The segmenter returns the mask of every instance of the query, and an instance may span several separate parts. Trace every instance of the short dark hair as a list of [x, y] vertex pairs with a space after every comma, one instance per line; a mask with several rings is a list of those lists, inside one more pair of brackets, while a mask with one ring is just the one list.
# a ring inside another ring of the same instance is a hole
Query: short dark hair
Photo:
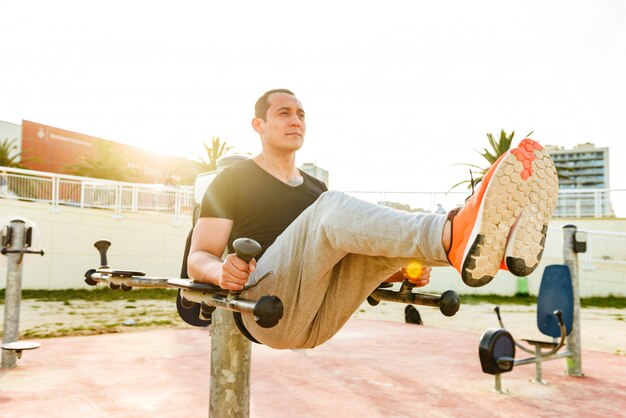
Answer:
[[285, 93], [294, 96], [296, 95], [288, 89], [273, 89], [264, 93], [257, 101], [255, 105], [255, 117], [260, 119], [266, 120], [267, 111], [270, 105], [268, 99], [271, 94], [278, 93]]

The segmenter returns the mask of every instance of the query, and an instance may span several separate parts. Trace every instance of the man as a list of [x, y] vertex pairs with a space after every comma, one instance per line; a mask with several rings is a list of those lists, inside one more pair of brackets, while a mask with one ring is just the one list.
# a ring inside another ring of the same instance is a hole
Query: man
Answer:
[[[465, 206], [446, 215], [432, 214], [412, 214], [365, 202], [337, 192], [328, 192], [325, 185], [295, 168], [295, 154], [302, 147], [306, 129], [305, 111], [296, 96], [287, 89], [270, 90], [257, 101], [252, 127], [260, 135], [263, 151], [254, 158], [226, 168], [216, 176], [205, 194], [199, 219], [194, 230], [188, 262], [189, 276], [195, 280], [237, 291], [272, 270], [271, 275], [257, 286], [243, 293], [246, 297], [257, 298], [266, 294], [276, 295], [282, 300], [285, 310], [282, 320], [274, 328], [261, 328], [250, 317], [242, 316], [244, 328], [254, 339], [273, 348], [311, 348], [321, 344], [333, 336], [374, 289], [385, 279], [396, 281], [407, 278], [419, 287], [428, 283], [432, 266], [453, 266], [460, 272], [462, 280], [469, 286], [481, 286], [488, 283], [500, 268], [508, 268], [514, 275], [527, 275], [535, 269], [542, 254], [548, 222], [556, 205], [558, 182], [554, 166], [548, 154], [534, 141], [526, 139], [516, 148], [503, 155], [491, 168]], [[239, 237], [253, 238], [261, 244], [264, 252], [249, 264], [237, 258], [231, 244]], [[406, 268], [412, 261], [427, 266], [415, 272]], [[229, 254], [224, 260], [220, 258], [227, 247]]]

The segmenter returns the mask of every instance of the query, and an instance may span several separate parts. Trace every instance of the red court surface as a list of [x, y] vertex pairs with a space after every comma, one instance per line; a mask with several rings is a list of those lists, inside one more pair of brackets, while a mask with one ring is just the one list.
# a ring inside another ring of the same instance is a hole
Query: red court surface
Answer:
[[[505, 395], [493, 392], [494, 377], [482, 373], [478, 357], [479, 335], [385, 321], [351, 320], [335, 338], [314, 350], [274, 350], [254, 344], [253, 355], [250, 416], [263, 418], [298, 417], [619, 417], [626, 416], [626, 357], [614, 354], [583, 351], [583, 378], [564, 376], [565, 360], [555, 360], [544, 364], [544, 379], [551, 381], [548, 386], [529, 383], [534, 374], [534, 365], [520, 366], [503, 376], [503, 387], [510, 391]], [[4, 418], [45, 417], [208, 417], [210, 333], [206, 330], [186, 329], [182, 330], [162, 330], [84, 337], [72, 337], [41, 340], [42, 348], [24, 353], [16, 368], [0, 370], [0, 416]]]

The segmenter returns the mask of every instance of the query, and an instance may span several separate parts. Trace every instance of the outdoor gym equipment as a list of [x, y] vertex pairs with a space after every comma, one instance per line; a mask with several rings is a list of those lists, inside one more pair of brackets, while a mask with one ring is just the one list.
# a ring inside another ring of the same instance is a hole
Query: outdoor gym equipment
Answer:
[[28, 341], [16, 341], [8, 343], [4, 343], [1, 345], [1, 349], [14, 352], [17, 358], [20, 359], [23, 351], [25, 351], [39, 348], [41, 345], [40, 343]]
[[[176, 278], [147, 277], [144, 271], [114, 269], [108, 265], [107, 252], [112, 243], [103, 239], [93, 244], [100, 253], [100, 268], [88, 270], [85, 274], [85, 282], [93, 287], [99, 283], [108, 284], [111, 289], [120, 289], [128, 292], [134, 287], [157, 288], [178, 288], [176, 306], [180, 317], [187, 323], [194, 326], [204, 327], [212, 323], [211, 344], [211, 367], [209, 416], [220, 417], [249, 417], [249, 388], [251, 341], [257, 342], [246, 330], [240, 315], [251, 315], [260, 327], [271, 328], [278, 324], [284, 313], [282, 303], [278, 297], [269, 295], [262, 296], [257, 301], [243, 298], [240, 292], [229, 291], [209, 284], [196, 283], [192, 279]], [[413, 293], [411, 284], [406, 281], [398, 292], [376, 289], [369, 298], [376, 304], [382, 300], [439, 307], [443, 315], [452, 316], [457, 312], [460, 304], [458, 294], [448, 290], [443, 296]], [[262, 250], [256, 241], [241, 237], [232, 243], [238, 257], [248, 262]], [[246, 285], [243, 290], [249, 289], [257, 285], [270, 275], [271, 271], [258, 279], [253, 285]], [[183, 259], [182, 277], [186, 272], [186, 264]], [[185, 251], [185, 259], [189, 248], [190, 234]], [[224, 373], [228, 373], [229, 379], [223, 379]]]
[[[564, 233], [564, 265], [552, 265], [545, 267], [537, 299], [537, 326], [542, 333], [553, 338], [551, 342], [523, 339], [533, 349], [528, 348], [517, 342], [505, 328], [500, 313], [499, 307], [494, 307], [501, 328], [488, 329], [481, 338], [479, 349], [479, 356], [483, 372], [495, 375], [495, 390], [502, 393], [501, 374], [512, 370], [515, 365], [535, 364], [535, 382], [545, 384], [542, 375], [542, 362], [560, 358], [567, 358], [567, 374], [571, 376], [583, 376], [581, 365], [580, 326], [580, 301], [578, 287], [578, 265], [577, 254], [586, 252], [586, 235], [571, 224], [563, 227]], [[523, 359], [515, 359], [515, 347], [535, 356]], [[559, 352], [566, 343], [566, 350]]]
[[[496, 380], [495, 387], [496, 391], [502, 392], [500, 377], [502, 373], [511, 371], [514, 366], [534, 363], [536, 372], [535, 382], [545, 384], [542, 375], [542, 362], [559, 358], [571, 357], [572, 353], [568, 351], [558, 352], [565, 344], [566, 336], [571, 333], [573, 320], [573, 295], [570, 272], [568, 267], [564, 265], [550, 265], [545, 268], [537, 301], [537, 327], [545, 335], [553, 338], [552, 342], [526, 339], [522, 340], [533, 348], [527, 348], [511, 336], [510, 332], [505, 329], [500, 312], [500, 308], [496, 305], [495, 310], [501, 328], [497, 329], [493, 328], [486, 331], [481, 338], [479, 351], [479, 355], [483, 372], [495, 375]], [[515, 359], [515, 347], [535, 356], [522, 359]]]
[[[253, 315], [256, 323], [261, 327], [270, 328], [278, 324], [283, 315], [283, 305], [278, 297], [269, 295], [263, 296], [256, 301], [240, 297], [242, 292], [232, 292], [210, 284], [198, 283], [190, 279], [150, 277], [145, 277], [146, 273], [142, 271], [113, 269], [108, 266], [107, 252], [112, 243], [106, 240], [99, 240], [94, 245], [100, 254], [100, 267], [96, 269], [90, 269], [85, 274], [85, 283], [94, 286], [100, 283], [107, 283], [112, 290], [119, 289], [129, 291], [134, 287], [163, 288], [174, 288], [179, 289], [179, 298], [177, 302], [177, 309], [183, 319], [188, 318], [188, 311], [198, 312], [200, 320], [209, 320], [211, 314], [218, 307], [235, 313]], [[255, 241], [241, 237], [233, 243], [237, 256], [243, 260], [248, 262], [260, 252], [261, 248]], [[272, 272], [261, 277], [254, 285], [246, 285], [245, 290], [255, 287]], [[203, 323], [192, 323], [192, 325], [201, 326]]]
[[35, 254], [44, 255], [44, 251], [34, 249], [37, 239], [33, 239], [33, 235], [38, 238], [39, 232], [35, 224], [23, 218], [16, 217], [11, 219], [8, 224], [1, 225], [5, 222], [0, 222], [1, 231], [1, 254], [8, 257], [6, 283], [2, 347], [2, 368], [16, 367], [17, 359], [21, 358], [22, 351], [38, 348], [41, 344], [27, 341], [18, 341], [19, 333], [19, 319], [21, 298], [23, 258], [25, 254]]
[[[177, 278], [147, 277], [145, 271], [114, 269], [108, 265], [107, 252], [111, 245], [110, 241], [100, 240], [94, 244], [100, 255], [100, 268], [88, 270], [85, 274], [85, 282], [92, 286], [102, 283], [108, 284], [111, 289], [129, 291], [134, 287], [155, 288], [178, 288], [177, 307], [178, 313], [185, 322], [195, 326], [205, 326], [211, 324], [211, 315], [218, 307], [238, 314], [253, 315], [257, 324], [265, 328], [271, 328], [278, 324], [284, 313], [282, 303], [278, 297], [270, 295], [263, 296], [256, 301], [240, 297], [241, 293], [259, 284], [273, 272], [269, 271], [252, 285], [246, 285], [241, 292], [228, 291], [213, 285], [195, 282], [191, 279]], [[449, 290], [439, 295], [412, 292], [414, 285], [405, 280], [398, 291], [378, 288], [368, 298], [369, 304], [376, 306], [381, 300], [434, 307], [438, 307], [444, 316], [453, 316], [460, 308], [460, 299], [456, 292]], [[260, 253], [261, 247], [256, 241], [246, 238], [239, 238], [232, 243], [238, 257], [247, 262]]]
[[376, 306], [381, 300], [416, 305], [438, 307], [443, 315], [450, 317], [454, 315], [458, 312], [460, 305], [460, 299], [457, 293], [451, 290], [447, 290], [442, 295], [437, 295], [413, 292], [415, 285], [407, 280], [404, 280], [399, 290], [395, 291], [391, 289], [384, 288], [392, 286], [382, 286], [378, 288], [367, 298], [368, 302], [371, 306]]

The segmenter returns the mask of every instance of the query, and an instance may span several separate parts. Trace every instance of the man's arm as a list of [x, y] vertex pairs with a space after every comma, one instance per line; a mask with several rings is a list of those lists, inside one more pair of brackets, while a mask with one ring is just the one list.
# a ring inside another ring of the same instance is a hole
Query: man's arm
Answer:
[[233, 220], [217, 218], [200, 218], [194, 227], [188, 260], [188, 273], [189, 277], [199, 282], [212, 284], [228, 290], [241, 290], [248, 280], [249, 275], [254, 269], [256, 263], [253, 259], [249, 265], [234, 254], [229, 254], [222, 263], [221, 257], [227, 245], [233, 224]]

